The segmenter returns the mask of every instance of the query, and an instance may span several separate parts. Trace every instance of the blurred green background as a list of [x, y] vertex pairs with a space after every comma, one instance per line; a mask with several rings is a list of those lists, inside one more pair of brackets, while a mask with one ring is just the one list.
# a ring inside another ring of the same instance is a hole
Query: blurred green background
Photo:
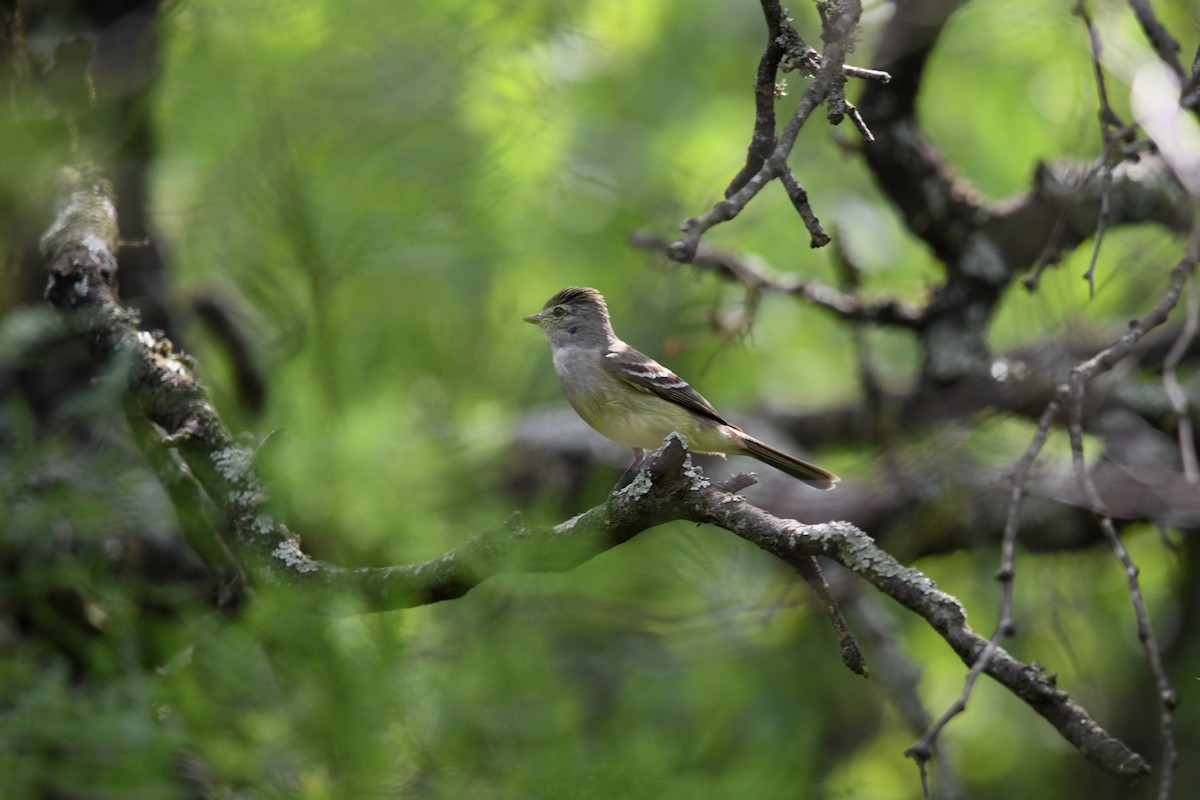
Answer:
[[[171, 294], [225, 293], [254, 337], [270, 394], [261, 416], [242, 407], [224, 349], [194, 320], [180, 335], [231, 429], [279, 434], [262, 456], [276, 505], [313, 555], [347, 565], [383, 565], [431, 558], [510, 515], [513, 430], [530, 410], [564, 405], [541, 334], [519, 320], [564, 285], [593, 285], [608, 297], [619, 334], [693, 380], [720, 409], [830, 407], [858, 400], [854, 340], [848, 327], [782, 296], [765, 299], [751, 337], [728, 341], [711, 330], [713, 310], [736, 313], [742, 294], [712, 277], [653, 259], [626, 243], [638, 228], [670, 235], [681, 220], [710, 206], [742, 164], [753, 120], [752, 79], [766, 34], [758, 4], [648, 0], [375, 2], [190, 0], [162, 11], [163, 63], [151, 109], [157, 140], [151, 217], [170, 256]], [[884, 680], [863, 681], [842, 668], [828, 626], [789, 571], [723, 531], [668, 524], [565, 575], [501, 577], [455, 602], [404, 612], [355, 617], [353, 598], [307, 597], [265, 586], [237, 620], [214, 619], [197, 606], [181, 616], [150, 619], [102, 559], [80, 560], [53, 578], [88, 587], [107, 635], [70, 644], [92, 676], [82, 682], [50, 654], [17, 649], [1, 661], [0, 796], [180, 798], [179, 773], [200, 770], [218, 797], [371, 798], [918, 797], [919, 780], [903, 749], [915, 740]], [[954, 19], [926, 80], [923, 122], [948, 159], [992, 198], [1021, 191], [1039, 160], [1100, 154], [1086, 33], [1066, 3], [973, 2]], [[1039, 660], [1102, 723], [1152, 757], [1154, 706], [1118, 564], [1101, 552], [1021, 558], [1015, 656]], [[1062, 797], [1065, 785], [1102, 796], [1151, 796], [1150, 781], [1129, 790], [1089, 765], [1023, 704], [985, 680], [941, 741], [952, 775], [934, 763], [935, 787], [970, 797]], [[1045, 276], [1036, 295], [1014, 290], [994, 322], [992, 344], [998, 352], [1047, 337], [1116, 330], [1155, 298], [1181, 247], [1159, 228], [1110, 231], [1092, 302], [1083, 281], [1090, 245]], [[820, 217], [865, 271], [867, 293], [920, 301], [939, 268], [874, 191], [864, 167], [838, 143], [857, 136], [812, 119], [791, 160]], [[77, 467], [63, 445], [30, 442], [2, 465], [8, 486], [58, 463], [72, 477], [49, 504], [6, 503], [0, 522], [28, 547], [59, 524], [99, 539], [134, 515], [173, 536], [171, 510], [115, 440]], [[783, 192], [773, 186], [707, 241], [763, 258], [770, 267], [837, 284], [830, 251], [813, 251]], [[959, 694], [965, 668], [930, 630], [892, 605], [863, 600], [900, 639], [921, 674], [919, 694], [935, 717]], [[976, 627], [988, 634], [995, 616], [997, 552], [991, 546], [916, 564], [964, 602]], [[1170, 642], [1182, 568], [1150, 528], [1129, 538], [1162, 639]], [[1126, 108], [1124, 84], [1148, 53], [1122, 3], [1098, 3], [1097, 15], [1114, 50], [1114, 103]], [[905, 335], [868, 331], [885, 384], [906, 387], [921, 356]], [[617, 472], [596, 470], [577, 509], [544, 492], [520, 509], [531, 523], [553, 523], [602, 501]], [[877, 453], [864, 447], [813, 456], [848, 479], [864, 471]], [[869, 2], [856, 63], [867, 64], [889, 6]], [[118, 408], [118, 394], [100, 386], [69, 415]], [[1015, 423], [988, 446], [1019, 454], [1032, 428]], [[1171, 31], [1194, 36], [1195, 10], [1158, 8]], [[808, 41], [820, 42], [814, 9], [804, 2], [791, 10]], [[113, 494], [82, 478], [106, 473], [126, 490]], [[793, 74], [783, 116], [806, 85]], [[16, 311], [0, 340], [14, 351]]]

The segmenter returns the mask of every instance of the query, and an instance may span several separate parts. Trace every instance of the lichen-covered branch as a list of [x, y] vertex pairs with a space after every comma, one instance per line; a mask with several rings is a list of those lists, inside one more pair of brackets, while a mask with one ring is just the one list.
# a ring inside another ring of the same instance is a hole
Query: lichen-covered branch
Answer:
[[[43, 243], [49, 275], [46, 295], [99, 362], [128, 364], [128, 391], [147, 418], [162, 430], [161, 446], [176, 448], [201, 487], [224, 514], [237, 539], [235, 549], [258, 574], [291, 584], [358, 592], [368, 609], [394, 609], [459, 597], [500, 572], [565, 571], [663, 522], [680, 519], [721, 526], [795, 567], [816, 556], [829, 557], [925, 620], [965, 662], [972, 664], [988, 643], [969, 626], [962, 606], [915, 569], [904, 567], [858, 528], [843, 522], [807, 526], [770, 515], [733, 493], [750, 482], [744, 475], [723, 486], [714, 485], [693, 467], [682, 441], [672, 435], [630, 484], [610, 495], [607, 502], [555, 527], [526, 527], [517, 520], [473, 538], [435, 560], [419, 564], [351, 570], [315, 561], [301, 550], [298, 537], [263, 508], [268, 492], [254, 469], [252, 451], [234, 442], [193, 373], [187, 358], [175, 352], [164, 337], [137, 330], [136, 316], [122, 307], [115, 293], [117, 223], [108, 184], [89, 171], [74, 171], [65, 176], [64, 201]], [[1117, 775], [1132, 776], [1146, 772], [1146, 761], [1095, 723], [1086, 712], [1036, 670], [997, 648], [985, 671], [1039, 713], [1090, 760]]]
[[65, 170], [62, 175], [61, 198], [55, 219], [40, 243], [49, 276], [44, 297], [62, 312], [70, 329], [79, 336], [93, 357], [101, 363], [126, 366], [128, 389], [144, 415], [162, 431], [162, 444], [175, 449], [237, 537], [237, 553], [255, 565], [288, 566], [286, 557], [296, 538], [264, 508], [268, 495], [254, 468], [252, 450], [236, 442], [209, 401], [205, 388], [196, 379], [190, 358], [177, 352], [161, 332], [139, 330], [137, 314], [123, 307], [116, 294], [118, 230], [111, 185], [90, 168]]

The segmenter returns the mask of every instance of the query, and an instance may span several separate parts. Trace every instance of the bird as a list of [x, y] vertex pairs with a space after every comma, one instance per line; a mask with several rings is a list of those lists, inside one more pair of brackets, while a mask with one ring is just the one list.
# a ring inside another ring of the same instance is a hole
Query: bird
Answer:
[[596, 289], [570, 286], [553, 295], [538, 312], [522, 319], [541, 328], [551, 348], [556, 374], [569, 402], [582, 419], [605, 437], [634, 451], [633, 471], [641, 464], [647, 450], [655, 450], [672, 431], [684, 435], [691, 451], [702, 453], [750, 456], [820, 490], [834, 489], [840, 478], [825, 469], [771, 447], [725, 419], [699, 392], [675, 373], [623, 341], [614, 332], [604, 297]]

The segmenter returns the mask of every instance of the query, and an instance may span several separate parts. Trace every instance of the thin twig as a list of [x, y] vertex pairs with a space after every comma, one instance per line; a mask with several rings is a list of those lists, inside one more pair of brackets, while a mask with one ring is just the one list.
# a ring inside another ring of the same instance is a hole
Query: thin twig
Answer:
[[924, 731], [918, 741], [904, 752], [917, 762], [925, 795], [929, 794], [927, 764], [933, 757], [937, 740], [941, 732], [952, 719], [965, 710], [978, 677], [983, 673], [1002, 640], [1016, 632], [1012, 610], [1013, 588], [1015, 576], [1015, 546], [1019, 524], [1019, 513], [1027, 479], [1032, 466], [1045, 443], [1053, 424], [1061, 409], [1060, 402], [1056, 399], [1050, 402], [1039, 420], [1033, 440], [1013, 469], [1011, 495], [1003, 537], [1001, 565], [996, 576], [1001, 585], [1001, 595], [996, 628], [980, 655], [970, 667], [961, 693], [939, 719]]
[[1095, 296], [1095, 269], [1110, 215], [1113, 172], [1117, 165], [1127, 157], [1125, 146], [1133, 142], [1137, 127], [1124, 124], [1110, 103], [1102, 62], [1102, 40], [1083, 0], [1078, 0], [1072, 12], [1082, 19], [1088, 32], [1094, 78], [1100, 105], [1099, 117], [1103, 143], [1103, 156], [1101, 178], [1100, 208], [1092, 253], [1084, 279], [1088, 282], [1090, 298]]
[[[784, 273], [777, 276], [769, 275], [745, 257], [700, 243], [691, 263], [694, 267], [710, 270], [742, 284], [755, 293], [774, 292], [795, 295], [848, 321], [858, 321], [911, 330], [920, 330], [925, 323], [925, 308], [893, 298], [876, 302], [867, 302], [829, 286], [791, 273]], [[637, 231], [630, 236], [630, 243], [637, 247], [668, 255], [673, 242], [649, 231]]]
[[846, 111], [852, 122], [866, 141], [869, 143], [874, 143], [875, 139], [857, 107], [848, 101], [845, 102]]
[[1028, 292], [1035, 292], [1046, 267], [1060, 262], [1062, 257], [1061, 238], [1063, 233], [1066, 216], [1065, 212], [1060, 210], [1057, 215], [1043, 248], [1030, 268], [1028, 273], [1021, 283]]
[[1081, 376], [1085, 383], [1107, 370], [1130, 353], [1134, 347], [1150, 330], [1162, 324], [1178, 302], [1196, 263], [1200, 258], [1200, 211], [1195, 216], [1184, 256], [1171, 272], [1167, 288], [1154, 307], [1145, 315], [1131, 324], [1126, 332], [1114, 343], [1074, 368]]
[[[745, 164], [733, 178], [724, 193], [726, 200], [737, 193], [757, 174], [775, 147], [776, 103], [780, 96], [778, 90], [778, 73], [796, 70], [811, 77], [821, 68], [822, 56], [804, 42], [790, 23], [790, 19], [778, 0], [760, 0], [767, 27], [767, 41], [756, 71], [754, 95], [755, 99], [755, 119]], [[886, 71], [843, 65], [842, 70], [846, 76], [887, 84], [892, 78]], [[857, 110], [848, 105], [848, 110], [860, 131], [869, 142], [874, 140]]]
[[1100, 200], [1100, 207], [1092, 251], [1088, 267], [1083, 277], [1087, 281], [1089, 290], [1089, 298], [1095, 298], [1095, 268], [1098, 260], [1106, 229], [1109, 216], [1112, 181], [1112, 164], [1106, 160], [1102, 173], [1102, 186]]
[[[774, 148], [755, 173], [742, 183], [741, 178], [747, 170], [746, 166], [728, 189], [740, 183], [741, 187], [732, 193], [727, 189], [725, 198], [700, 215], [686, 219], [680, 226], [683, 236], [671, 244], [667, 251], [669, 257], [682, 263], [689, 263], [695, 258], [701, 237], [715, 225], [735, 218], [768, 183], [782, 175], [787, 169], [787, 159], [793, 148], [799, 132], [816, 108], [828, 98], [832, 86], [838, 81], [844, 81], [843, 67], [846, 54], [849, 49], [861, 9], [857, 3], [850, 2], [848, 10], [838, 3], [833, 10], [840, 13], [828, 13], [823, 36], [828, 43], [812, 82], [801, 97], [794, 112], [775, 142]], [[770, 9], [779, 5], [768, 1], [762, 4], [771, 26]], [[760, 133], [760, 125], [756, 121], [756, 135]], [[756, 91], [764, 84], [756, 83]]]
[[1177, 417], [1177, 433], [1185, 479], [1189, 483], [1200, 483], [1200, 466], [1198, 462], [1189, 400], [1179, 383], [1176, 370], [1200, 327], [1200, 302], [1198, 302], [1196, 277], [1194, 273], [1189, 278], [1187, 304], [1183, 324], [1178, 337], [1164, 360], [1163, 369], [1163, 385]]
[[876, 81], [882, 84], [888, 84], [891, 80], [891, 76], [888, 72], [880, 70], [857, 67], [849, 65], [844, 65], [843, 70], [847, 76], [863, 79]]
[[801, 218], [810, 235], [810, 247], [815, 248], [823, 247], [832, 240], [823, 228], [810, 205], [807, 194], [796, 178], [790, 167], [785, 167], [779, 177], [793, 206]]
[[751, 140], [747, 150], [746, 163], [726, 188], [724, 195], [727, 199], [742, 189], [761, 168], [775, 146], [776, 116], [775, 112], [777, 76], [778, 70], [786, 51], [786, 29], [790, 29], [778, 0], [760, 0], [767, 25], [767, 42], [756, 72], [755, 85], [755, 120]]
[[1177, 304], [1200, 259], [1200, 212], [1195, 219], [1184, 256], [1172, 271], [1167, 289], [1153, 309], [1134, 323], [1126, 334], [1107, 348], [1073, 368], [1069, 382], [1060, 387], [1059, 398], [1069, 413], [1068, 427], [1077, 480], [1098, 519], [1102, 533], [1124, 569], [1137, 623], [1138, 636], [1158, 691], [1160, 706], [1160, 734], [1163, 752], [1163, 764], [1158, 797], [1163, 800], [1169, 797], [1178, 755], [1173, 726], [1173, 712], [1178, 703], [1178, 697], [1167, 676], [1140, 589], [1137, 568], [1124, 546], [1108, 513], [1084, 460], [1083, 443], [1083, 400], [1088, 382], [1123, 359], [1149, 330], [1163, 323]]
[[1162, 800], [1169, 798], [1174, 774], [1178, 761], [1178, 751], [1174, 736], [1173, 713], [1178, 704], [1178, 695], [1170, 685], [1140, 588], [1139, 570], [1124, 545], [1110, 515], [1105, 511], [1105, 507], [1086, 464], [1083, 443], [1083, 408], [1084, 386], [1082, 379], [1073, 375], [1067, 394], [1069, 419], [1068, 426], [1073, 460], [1078, 481], [1096, 515], [1102, 532], [1111, 549], [1122, 565], [1126, 578], [1128, 592], [1134, 609], [1139, 640], [1158, 689], [1160, 706], [1160, 733], [1163, 750], [1163, 758], [1158, 797]]
[[844, 664], [853, 672], [863, 677], [869, 677], [869, 672], [865, 658], [841, 612], [838, 604], [821, 570], [819, 562], [815, 557], [794, 561], [793, 566], [813, 592], [830, 622], [838, 639], [840, 655]]

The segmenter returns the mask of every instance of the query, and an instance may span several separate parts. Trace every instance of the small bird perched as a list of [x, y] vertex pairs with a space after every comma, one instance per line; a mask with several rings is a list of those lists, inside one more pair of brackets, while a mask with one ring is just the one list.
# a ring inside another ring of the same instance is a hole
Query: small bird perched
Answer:
[[839, 479], [830, 472], [768, 446], [725, 420], [704, 397], [676, 374], [619, 339], [612, 328], [605, 300], [599, 292], [591, 288], [567, 287], [549, 299], [540, 312], [523, 318], [541, 328], [552, 349], [555, 370], [568, 400], [582, 419], [607, 438], [635, 451], [634, 468], [642, 461], [645, 451], [657, 448], [672, 431], [683, 434], [694, 452], [751, 456], [821, 490], [832, 489]]

